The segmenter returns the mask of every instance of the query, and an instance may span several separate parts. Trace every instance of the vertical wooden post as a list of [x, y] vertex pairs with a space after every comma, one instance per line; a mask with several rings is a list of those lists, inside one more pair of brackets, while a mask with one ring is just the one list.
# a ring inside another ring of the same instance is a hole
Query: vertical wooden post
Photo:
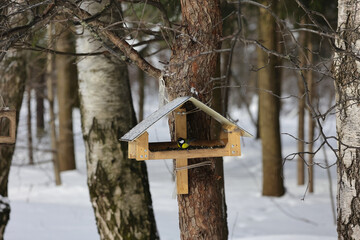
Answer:
[[145, 132], [135, 140], [136, 142], [136, 159], [140, 161], [143, 160], [148, 160], [149, 158], [149, 153], [148, 134], [149, 133]]
[[[181, 138], [179, 137], [186, 139], [187, 137], [187, 130], [186, 113], [185, 115], [186, 110], [184, 109], [178, 109], [174, 112], [175, 114], [175, 135], [176, 139]], [[177, 194], [188, 194], [188, 171], [189, 170], [186, 169], [182, 170], [176, 171]], [[176, 168], [188, 166], [188, 159], [186, 158], [178, 158], [180, 159], [176, 159]]]
[[240, 156], [241, 154], [241, 148], [240, 141], [241, 133], [240, 131], [236, 131], [235, 128], [230, 128], [228, 134], [228, 146], [229, 156]]
[[136, 159], [136, 141], [130, 141], [132, 142], [128, 142], [128, 158], [131, 159]]

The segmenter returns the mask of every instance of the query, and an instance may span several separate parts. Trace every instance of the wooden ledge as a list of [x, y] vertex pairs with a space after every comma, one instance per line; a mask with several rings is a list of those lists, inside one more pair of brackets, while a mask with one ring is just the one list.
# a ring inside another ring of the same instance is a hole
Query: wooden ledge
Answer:
[[198, 140], [192, 141], [189, 148], [187, 149], [179, 149], [177, 142], [159, 142], [149, 143], [149, 150], [153, 152], [162, 151], [179, 150], [183, 151], [185, 150], [202, 149], [223, 148], [224, 148], [227, 143], [227, 139], [223, 140], [213, 140], [215, 141]]

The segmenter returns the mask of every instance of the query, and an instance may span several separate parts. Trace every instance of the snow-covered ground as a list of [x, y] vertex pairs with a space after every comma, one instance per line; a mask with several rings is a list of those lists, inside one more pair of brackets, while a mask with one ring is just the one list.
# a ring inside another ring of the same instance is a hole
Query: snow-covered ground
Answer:
[[[229, 239], [236, 240], [336, 240], [336, 230], [330, 204], [328, 179], [325, 170], [319, 167], [315, 167], [315, 194], [306, 193], [306, 186], [296, 186], [296, 161], [287, 161], [284, 166], [284, 176], [287, 192], [284, 197], [279, 198], [261, 197], [261, 146], [260, 142], [248, 138], [243, 141], [242, 151], [243, 155], [239, 158], [226, 157], [224, 162], [225, 172], [225, 182], [229, 232]], [[61, 174], [63, 185], [55, 186], [52, 168], [51, 164], [47, 163], [31, 166], [27, 165], [26, 149], [20, 147], [26, 145], [25, 128], [26, 110], [22, 110], [21, 120], [16, 153], [15, 153], [9, 179], [9, 196], [11, 207], [11, 219], [6, 229], [5, 240], [24, 240], [28, 239], [47, 240], [76, 240], [81, 239], [92, 240], [99, 239], [89, 198], [86, 182], [85, 157], [79, 121], [79, 113], [75, 110], [75, 129], [77, 162], [78, 170], [65, 172]], [[172, 160], [159, 160], [147, 162], [152, 197], [155, 215], [160, 236], [164, 240], [179, 239], [177, 202], [174, 196], [174, 183], [170, 172]], [[251, 124], [245, 110], [231, 109], [232, 119], [239, 119], [238, 124], [254, 134], [254, 128]], [[166, 140], [168, 137], [166, 121], [161, 121], [151, 128], [150, 135], [151, 140]], [[282, 131], [296, 136], [296, 115], [291, 113], [282, 118]], [[288, 155], [296, 150], [296, 142], [290, 136], [283, 134], [283, 156]], [[43, 152], [37, 152], [35, 156], [36, 161], [46, 161], [50, 159], [49, 155]], [[334, 121], [330, 121], [324, 128], [334, 134], [335, 125]], [[36, 143], [37, 148], [47, 148], [49, 144], [47, 139], [43, 143]], [[335, 166], [331, 170], [334, 190], [336, 185]], [[147, 107], [147, 115], [158, 108], [157, 107], [156, 104]], [[316, 155], [315, 161], [322, 162], [323, 154]], [[328, 157], [334, 162], [334, 157], [329, 152]]]

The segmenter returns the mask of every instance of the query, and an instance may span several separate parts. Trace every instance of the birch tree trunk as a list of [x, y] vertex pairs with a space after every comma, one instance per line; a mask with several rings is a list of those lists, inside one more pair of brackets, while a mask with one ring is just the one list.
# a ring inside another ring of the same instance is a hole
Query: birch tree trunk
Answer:
[[[216, 75], [216, 68], [218, 56], [214, 51], [220, 48], [220, 40], [222, 28], [219, 1], [217, 0], [181, 0], [182, 14], [182, 34], [178, 35], [172, 49], [172, 54], [169, 65], [169, 71], [166, 80], [166, 85], [170, 100], [180, 96], [191, 95], [203, 102], [209, 104], [212, 98], [212, 85], [210, 79]], [[222, 179], [221, 170], [216, 163], [217, 159], [189, 159], [188, 165], [206, 160], [211, 160], [212, 165], [200, 168], [189, 169], [188, 173], [189, 185], [189, 194], [185, 195], [178, 195], [179, 217], [181, 235], [181, 239], [185, 240], [196, 239], [227, 239], [228, 231], [226, 217], [226, 207], [224, 199], [224, 187]], [[188, 129], [187, 133], [189, 138], [206, 139], [210, 139], [211, 135], [210, 126], [211, 119], [205, 114], [201, 112], [198, 112], [187, 115], [187, 121]], [[173, 140], [175, 139], [175, 133], [174, 124], [170, 122], [170, 126]]]
[[338, 174], [337, 214], [337, 228], [339, 240], [351, 240], [360, 239], [360, 159], [360, 126], [359, 122], [360, 116], [360, 63], [358, 56], [360, 49], [359, 24], [360, 26], [359, 1], [353, 0], [338, 0], [338, 29], [339, 37], [335, 42], [340, 51], [336, 52], [334, 58], [334, 70], [336, 93], [337, 111], [337, 124], [338, 146], [339, 149], [337, 170]]
[[[145, 162], [138, 162], [127, 159], [127, 144], [118, 140], [123, 135], [131, 129], [136, 123], [136, 119], [132, 103], [127, 67], [125, 63], [114, 59], [110, 56], [101, 55], [78, 59], [80, 106], [82, 121], [82, 131], [86, 146], [88, 179], [91, 202], [93, 207], [100, 236], [102, 240], [117, 239], [158, 239], [157, 231], [153, 212]], [[93, 39], [90, 32], [86, 31], [77, 39], [77, 52], [89, 52], [101, 49], [101, 45]], [[90, 12], [104, 9], [98, 3], [92, 3]], [[108, 16], [114, 16], [119, 15], [115, 8], [111, 8]]]

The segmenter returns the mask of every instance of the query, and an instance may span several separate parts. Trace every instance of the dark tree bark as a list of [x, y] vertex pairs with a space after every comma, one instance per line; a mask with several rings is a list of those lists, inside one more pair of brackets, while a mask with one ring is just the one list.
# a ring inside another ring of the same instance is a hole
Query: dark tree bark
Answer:
[[[72, 113], [73, 107], [77, 100], [77, 93], [74, 91], [73, 82], [77, 82], [77, 69], [74, 57], [70, 57], [65, 55], [57, 55], [56, 58], [57, 86], [57, 95], [59, 110], [58, 116], [59, 118], [58, 151], [59, 171], [63, 171], [76, 169], [75, 155], [74, 148], [73, 128]], [[75, 52], [75, 40], [72, 32], [67, 28], [69, 27], [57, 23], [56, 28], [57, 35], [56, 50], [64, 52]]]
[[37, 137], [41, 137], [43, 135], [45, 127], [44, 120], [44, 104], [45, 84], [45, 73], [41, 73], [37, 79], [36, 84], [34, 88], [36, 97], [36, 133]]
[[[285, 191], [283, 183], [281, 145], [279, 116], [280, 112], [280, 77], [275, 68], [277, 60], [275, 56], [267, 54], [260, 49], [258, 49], [258, 67], [261, 68], [258, 72], [259, 100], [260, 122], [260, 135], [262, 143], [263, 178], [263, 184], [262, 194], [265, 196], [282, 196]], [[275, 20], [266, 10], [261, 8], [258, 23], [259, 38], [263, 45], [269, 49], [273, 50], [277, 50], [276, 26]], [[271, 6], [274, 11], [276, 8], [277, 1], [274, 1]], [[263, 4], [268, 5], [268, 1], [262, 1]]]
[[141, 70], [139, 70], [138, 73], [138, 83], [139, 87], [138, 91], [139, 103], [139, 114], [138, 121], [141, 122], [144, 118], [144, 109], [145, 91], [145, 73]]
[[[18, 123], [20, 110], [24, 92], [25, 90], [26, 69], [25, 58], [22, 54], [15, 53], [13, 54], [8, 54], [3, 60], [0, 65], [0, 92], [4, 100], [6, 105], [12, 109], [16, 109], [17, 114], [16, 117], [16, 123]], [[8, 179], [12, 158], [15, 147], [14, 145], [0, 145], [0, 204], [5, 207], [0, 209], [0, 240], [3, 240], [5, 228], [9, 220], [10, 212], [10, 205], [6, 199], [8, 196]], [[8, 128], [10, 126], [3, 126], [4, 128]], [[5, 131], [3, 128], [1, 132]]]
[[[1, 96], [4, 101], [6, 106], [16, 110], [16, 125], [18, 127], [19, 115], [25, 89], [26, 71], [26, 59], [25, 54], [18, 52], [7, 52], [5, 46], [0, 43], [0, 92]], [[0, 240], [4, 240], [4, 232], [10, 216], [10, 206], [7, 198], [8, 196], [8, 181], [10, 168], [15, 147], [15, 145], [0, 145], [0, 225]], [[1, 17], [1, 29], [2, 31], [12, 27], [16, 27], [26, 21], [26, 12], [21, 16], [14, 16], [5, 18]], [[9, 12], [17, 10], [17, 2], [13, 2], [8, 4], [4, 4], [0, 10], [0, 16], [6, 16]], [[1, 126], [0, 132], [7, 132], [9, 128], [9, 120], [6, 124], [2, 124]], [[3, 36], [1, 42], [7, 42], [3, 41]]]
[[[30, 85], [28, 82], [27, 87], [27, 127], [28, 150], [29, 164], [32, 165], [34, 164], [33, 151], [33, 145], [32, 130], [32, 126], [31, 119], [32, 121], [31, 104], [31, 90], [32, 90]], [[27, 80], [30, 81], [29, 77]]]
[[[192, 95], [198, 99], [205, 103], [210, 104], [212, 97], [212, 85], [210, 79], [216, 75], [216, 68], [218, 56], [214, 51], [220, 48], [220, 44], [219, 40], [222, 32], [220, 9], [218, 0], [181, 0], [182, 12], [182, 34], [178, 35], [174, 44], [169, 65], [169, 74], [166, 80], [166, 85], [170, 100], [180, 96]], [[227, 239], [228, 231], [226, 217], [226, 208], [224, 200], [224, 188], [222, 176], [218, 175], [221, 169], [217, 169], [216, 159], [210, 159], [212, 163], [211, 167], [206, 167], [191, 169], [189, 171], [189, 195], [178, 195], [179, 216], [181, 235], [181, 239]], [[211, 139], [211, 133], [210, 129], [211, 121], [206, 114], [197, 112], [192, 114], [187, 114], [188, 128], [187, 134], [189, 138], [206, 139]], [[205, 159], [189, 159], [189, 164], [205, 161]], [[175, 137], [174, 124], [170, 124], [173, 141]]]
[[[301, 70], [301, 74], [298, 81], [298, 98], [299, 96], [298, 105], [298, 140], [299, 138], [298, 145], [298, 151], [299, 153], [297, 161], [297, 185], [304, 185], [305, 181], [305, 170], [304, 165], [305, 167], [304, 161], [305, 161], [303, 152], [304, 152], [304, 140], [305, 134], [304, 136], [305, 114], [305, 90], [304, 85], [305, 71]], [[304, 67], [306, 64], [306, 53], [302, 51], [303, 52], [299, 52], [300, 67]], [[305, 46], [306, 40], [306, 32], [300, 32], [299, 43], [301, 46]], [[300, 21], [301, 25], [304, 25], [306, 22], [303, 16]]]
[[[308, 147], [308, 151], [310, 154], [308, 155], [309, 181], [309, 192], [312, 193], [314, 192], [314, 161], [313, 159], [314, 155], [312, 154], [313, 150], [314, 143], [314, 139], [315, 121], [311, 112], [312, 111], [309, 111], [308, 120], [308, 140], [309, 144]], [[314, 97], [315, 92], [314, 88], [313, 73], [310, 69], [306, 74], [306, 78], [307, 82], [309, 99], [309, 104], [312, 104]], [[310, 35], [308, 36], [307, 43], [309, 65], [313, 65], [313, 48], [312, 39]]]
[[[59, 168], [58, 153], [58, 149], [56, 128], [55, 119], [56, 121], [54, 106], [54, 99], [55, 101], [54, 92], [54, 84], [55, 80], [54, 78], [55, 72], [54, 74], [55, 66], [55, 59], [53, 54], [47, 54], [46, 71], [47, 96], [49, 107], [49, 113], [50, 119], [49, 119], [51, 143], [52, 153], [53, 169], [54, 167], [55, 185], [61, 185], [61, 177]], [[51, 49], [55, 46], [53, 41], [54, 37], [53, 33], [54, 28], [54, 24], [50, 23], [47, 27], [48, 27], [47, 32], [47, 37], [48, 45]]]

